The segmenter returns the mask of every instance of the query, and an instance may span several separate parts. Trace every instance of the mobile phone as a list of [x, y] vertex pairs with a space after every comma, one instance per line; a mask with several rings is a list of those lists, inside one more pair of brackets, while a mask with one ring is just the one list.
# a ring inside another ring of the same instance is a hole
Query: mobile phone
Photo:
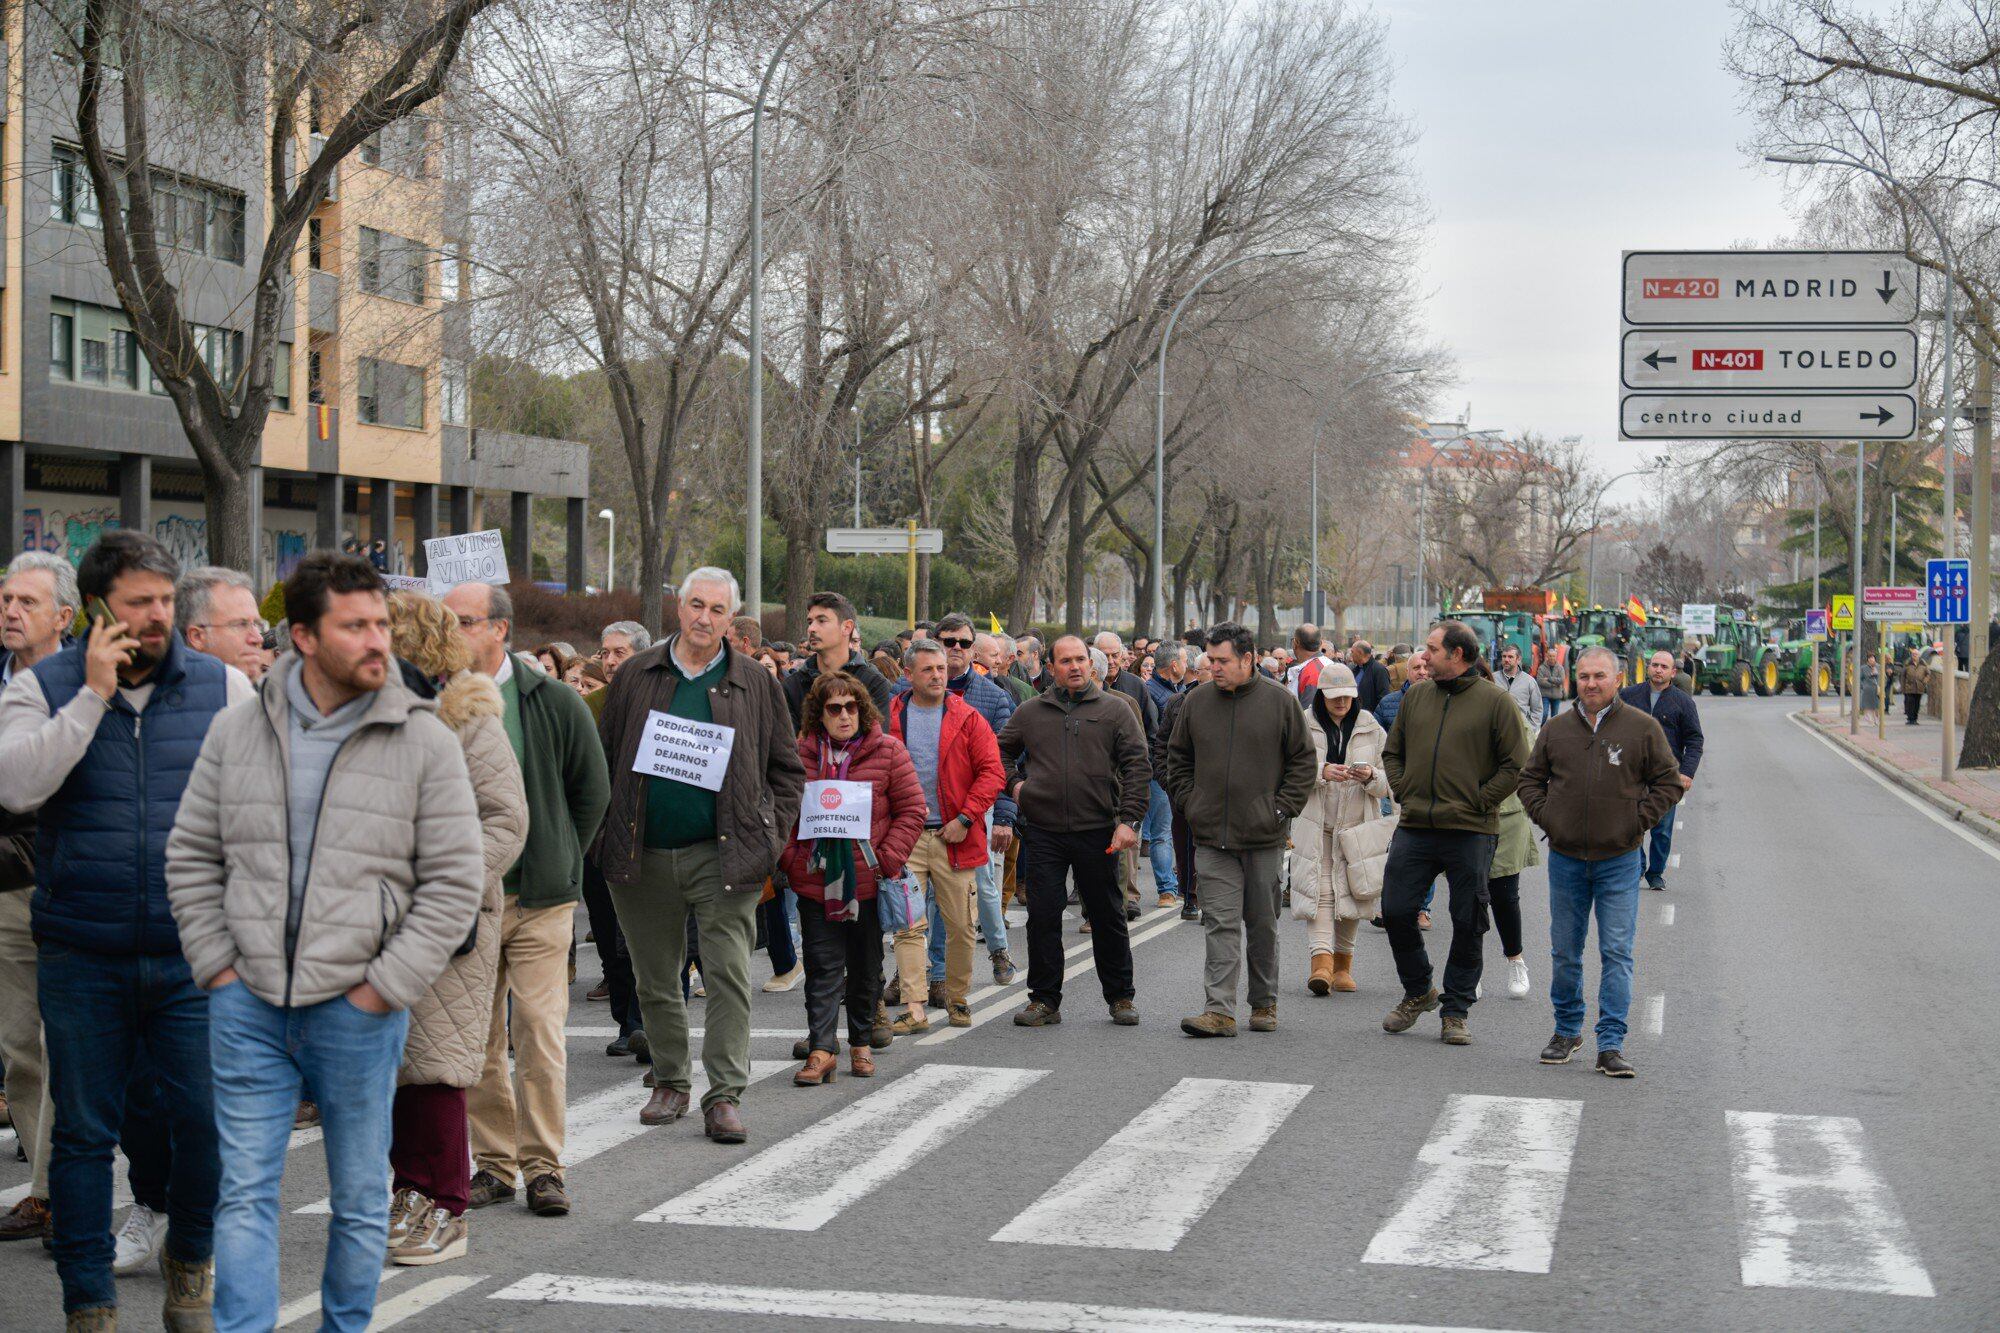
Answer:
[[[118, 619], [101, 598], [94, 596], [86, 600], [85, 611], [90, 625], [93, 629], [100, 621], [107, 626], [118, 623]], [[125, 654], [125, 660], [128, 665], [135, 659], [137, 649], [128, 649]]]

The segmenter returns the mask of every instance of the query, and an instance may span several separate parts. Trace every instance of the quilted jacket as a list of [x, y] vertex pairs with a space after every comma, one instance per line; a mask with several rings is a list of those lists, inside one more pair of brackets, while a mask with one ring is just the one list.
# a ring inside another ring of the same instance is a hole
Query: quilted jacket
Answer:
[[482, 828], [485, 880], [473, 952], [454, 957], [423, 998], [412, 1006], [399, 1084], [436, 1084], [464, 1088], [476, 1084], [482, 1070], [492, 1015], [504, 897], [503, 878], [520, 854], [527, 835], [528, 814], [521, 770], [505, 734], [501, 693], [490, 677], [466, 670], [447, 682], [437, 697], [438, 716], [457, 736], [463, 751]]
[[[924, 794], [911, 758], [900, 740], [875, 726], [859, 739], [846, 780], [870, 783], [875, 797], [871, 808], [870, 839], [882, 870], [892, 877], [902, 871], [922, 832], [927, 811]], [[821, 903], [824, 897], [824, 876], [810, 867], [812, 844], [792, 837], [782, 854], [780, 865], [794, 891], [803, 899]], [[808, 782], [832, 778], [832, 770], [822, 768], [818, 739], [802, 735], [795, 746]], [[857, 856], [854, 897], [863, 901], [876, 895], [877, 875]]]

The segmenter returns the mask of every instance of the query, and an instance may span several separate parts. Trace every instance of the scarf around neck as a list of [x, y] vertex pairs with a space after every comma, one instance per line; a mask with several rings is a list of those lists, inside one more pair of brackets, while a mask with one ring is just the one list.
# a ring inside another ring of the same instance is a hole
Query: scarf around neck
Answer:
[[[841, 838], [817, 838], [808, 862], [810, 868], [824, 876], [823, 907], [829, 921], [852, 921], [858, 919], [859, 903], [856, 894], [854, 840]], [[853, 742], [837, 747], [824, 737], [819, 740], [819, 762], [822, 780], [845, 780], [860, 739], [858, 734]]]

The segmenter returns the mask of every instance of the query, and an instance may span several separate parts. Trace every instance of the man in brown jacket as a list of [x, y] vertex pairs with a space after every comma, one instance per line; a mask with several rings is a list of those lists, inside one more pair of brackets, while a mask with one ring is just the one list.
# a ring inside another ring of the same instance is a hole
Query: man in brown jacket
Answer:
[[741, 600], [736, 578], [722, 569], [700, 568], [689, 574], [678, 592], [679, 632], [625, 662], [609, 687], [599, 727], [612, 777], [611, 803], [592, 853], [608, 882], [633, 963], [644, 1030], [648, 1034], [656, 1086], [640, 1117], [647, 1124], [667, 1123], [687, 1113], [692, 1089], [688, 1016], [682, 992], [689, 915], [697, 921], [706, 999], [703, 1062], [710, 1081], [703, 1098], [704, 1132], [719, 1144], [743, 1143], [747, 1134], [738, 1108], [749, 1078], [750, 962], [761, 890], [797, 825], [804, 780], [789, 710], [779, 684], [759, 663], [723, 642]]
[[1544, 726], [1517, 789], [1528, 815], [1548, 835], [1551, 937], [1554, 962], [1551, 993], [1556, 1015], [1556, 1032], [1540, 1057], [1543, 1064], [1566, 1064], [1579, 1047], [1586, 1008], [1582, 992], [1582, 954], [1592, 913], [1596, 913], [1601, 964], [1597, 1069], [1607, 1076], [1629, 1078], [1637, 1072], [1622, 1054], [1630, 996], [1645, 833], [1681, 798], [1680, 767], [1658, 721], [1617, 698], [1623, 665], [1609, 649], [1593, 646], [1578, 656], [1576, 706]]

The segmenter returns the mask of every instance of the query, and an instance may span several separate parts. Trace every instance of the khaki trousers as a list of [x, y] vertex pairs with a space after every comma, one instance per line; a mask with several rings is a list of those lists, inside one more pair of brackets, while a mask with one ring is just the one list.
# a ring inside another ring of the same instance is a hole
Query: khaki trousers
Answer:
[[31, 1161], [33, 1198], [49, 1199], [48, 1172], [51, 1117], [37, 990], [37, 950], [30, 931], [31, 888], [0, 893], [0, 1055], [6, 1066], [5, 1089], [14, 1128]]
[[[501, 918], [501, 947], [484, 1070], [467, 1098], [474, 1167], [511, 1183], [519, 1169], [524, 1183], [544, 1174], [561, 1174], [560, 1157], [565, 1135], [566, 1053], [564, 1030], [568, 1012], [568, 955], [574, 932], [575, 904], [525, 910], [510, 895]], [[515, 1065], [510, 1075], [507, 1056], [510, 1025]]]
[[[953, 869], [949, 857], [951, 848], [935, 831], [922, 832], [906, 868], [934, 896], [946, 927], [944, 1004], [964, 1003], [970, 988], [975, 950], [976, 869]], [[901, 933], [897, 937], [898, 968], [906, 980], [913, 969], [906, 966]], [[920, 948], [914, 964], [915, 976], [927, 975], [928, 959]], [[906, 1002], [913, 998], [907, 991], [903, 996]]]

